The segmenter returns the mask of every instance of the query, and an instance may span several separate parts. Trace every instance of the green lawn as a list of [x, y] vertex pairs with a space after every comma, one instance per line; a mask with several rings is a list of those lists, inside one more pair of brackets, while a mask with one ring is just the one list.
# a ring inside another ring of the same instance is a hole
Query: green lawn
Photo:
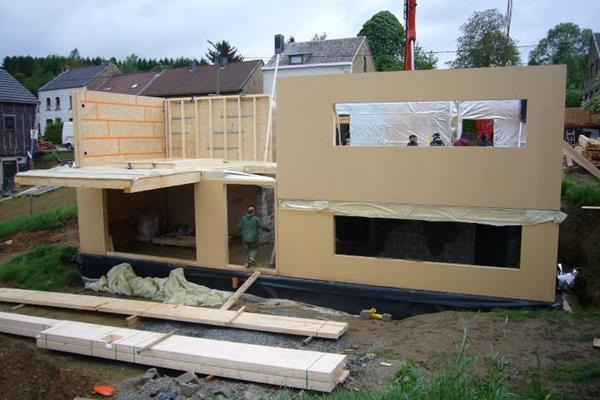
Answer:
[[37, 231], [57, 228], [69, 221], [77, 218], [77, 206], [74, 204], [66, 204], [50, 210], [42, 211], [33, 215], [10, 219], [0, 222], [0, 239], [6, 238], [20, 231]]

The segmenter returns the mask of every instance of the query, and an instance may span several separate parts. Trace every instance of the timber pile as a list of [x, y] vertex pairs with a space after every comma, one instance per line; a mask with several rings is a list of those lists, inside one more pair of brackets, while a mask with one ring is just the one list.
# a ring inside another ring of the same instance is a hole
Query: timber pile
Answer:
[[176, 304], [165, 304], [156, 302], [52, 292], [48, 292], [6, 288], [0, 288], [0, 302], [35, 305], [100, 312], [194, 323], [235, 328], [333, 339], [337, 339], [346, 332], [349, 324], [342, 322], [262, 314], [229, 310], [222, 310], [203, 307], [188, 306]]
[[349, 375], [344, 368], [346, 361], [345, 355], [230, 342], [182, 336], [62, 320], [54, 320], [10, 313], [0, 313], [0, 331], [37, 338], [37, 346], [41, 348], [85, 355], [120, 361], [218, 376], [234, 379], [326, 392], [330, 392]]
[[600, 140], [595, 140], [589, 139], [581, 134], [579, 137], [579, 142], [582, 147], [582, 155], [592, 163], [596, 168], [600, 168]]

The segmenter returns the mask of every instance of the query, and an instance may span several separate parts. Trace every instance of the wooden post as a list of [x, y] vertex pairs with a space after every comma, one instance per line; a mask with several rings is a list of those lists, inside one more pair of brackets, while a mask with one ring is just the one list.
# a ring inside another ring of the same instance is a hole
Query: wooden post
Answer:
[[258, 161], [257, 136], [257, 111], [256, 100], [256, 96], [253, 96], [253, 146], [254, 158], [253, 156], [254, 161]]
[[167, 135], [167, 158], [171, 158], [172, 156], [172, 134], [171, 136], [172, 129], [171, 120], [172, 122], [172, 118], [171, 101], [166, 99], [167, 103]]
[[198, 109], [198, 105], [197, 100], [194, 96], [194, 118], [195, 140], [195, 154], [196, 158], [200, 158], [200, 147], [199, 130]]
[[238, 119], [237, 117], [238, 125], [238, 158], [241, 162], [242, 158], [242, 146], [243, 142], [242, 137], [242, 125], [241, 104], [241, 96], [237, 96], [237, 107]]
[[210, 158], [213, 158], [213, 138], [212, 117], [212, 102], [211, 98], [208, 98], [208, 109], [209, 117], [208, 121], [209, 139], [209, 154]]
[[223, 130], [224, 140], [223, 138], [224, 148], [223, 159], [228, 161], [228, 143], [227, 122], [227, 109], [226, 98], [222, 98], [223, 110]]
[[186, 158], [186, 150], [185, 129], [185, 117], [184, 104], [184, 100], [181, 100], [180, 105], [181, 110], [180, 114], [181, 122], [181, 158]]

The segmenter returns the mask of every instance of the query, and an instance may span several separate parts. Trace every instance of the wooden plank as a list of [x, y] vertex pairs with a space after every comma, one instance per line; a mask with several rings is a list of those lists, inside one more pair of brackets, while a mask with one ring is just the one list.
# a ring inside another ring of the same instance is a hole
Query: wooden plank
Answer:
[[241, 117], [242, 113], [241, 106], [241, 97], [237, 97], [237, 113], [238, 135], [238, 159], [240, 162], [243, 158], [242, 139], [242, 121]]
[[232, 307], [239, 298], [256, 280], [262, 274], [258, 271], [255, 271], [244, 283], [241, 287], [239, 287], [235, 293], [220, 307], [220, 310], [227, 310]]
[[165, 334], [160, 337], [155, 339], [149, 343], [138, 349], [136, 351], [138, 354], [150, 349], [154, 346], [157, 345], [167, 339], [173, 335], [177, 332], [177, 328]]
[[243, 306], [238, 310], [237, 310], [235, 315], [229, 319], [226, 323], [226, 325], [230, 325], [241, 313], [245, 311], [246, 307], [247, 306]]
[[227, 120], [227, 109], [226, 98], [223, 98], [222, 102], [223, 110], [223, 142], [224, 151], [223, 158], [224, 160], [228, 160], [228, 141]]
[[187, 184], [194, 184], [199, 182], [201, 178], [201, 172], [188, 172], [186, 173], [179, 173], [170, 175], [166, 175], [154, 177], [144, 177], [133, 181], [130, 187], [123, 190], [127, 193], [132, 193], [162, 188], [182, 185]]
[[183, 247], [189, 247], [196, 248], [196, 240], [195, 236], [185, 235], [178, 235], [176, 236], [163, 236], [155, 238], [152, 241], [153, 243], [163, 245], [167, 245]]
[[172, 156], [172, 114], [171, 101], [167, 100], [167, 132], [167, 158], [171, 158]]
[[258, 160], [258, 153], [257, 134], [257, 114], [256, 97], [253, 97], [253, 160], [256, 161]]
[[568, 143], [563, 141], [563, 151], [574, 160], [581, 166], [597, 178], [600, 178], [600, 170], [593, 165], [593, 163], [583, 156], [580, 151], [577, 150], [572, 147]]
[[5, 288], [0, 288], [0, 301], [19, 304], [27, 304], [113, 313], [125, 315], [137, 315], [143, 317], [203, 324], [269, 332], [334, 339], [338, 338], [345, 333], [348, 328], [348, 323], [341, 322], [244, 312], [238, 315], [232, 322], [228, 324], [229, 320], [236, 315], [236, 311], [214, 309], [205, 307], [198, 307], [158, 303], [149, 301], [109, 298], [105, 297]]

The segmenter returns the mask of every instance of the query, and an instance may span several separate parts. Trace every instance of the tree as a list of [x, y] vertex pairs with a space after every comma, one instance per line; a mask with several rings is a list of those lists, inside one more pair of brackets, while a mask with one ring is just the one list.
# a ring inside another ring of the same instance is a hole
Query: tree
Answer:
[[294, 43], [295, 41], [295, 37], [292, 35], [290, 35], [290, 36], [286, 42], [287, 43]]
[[487, 10], [473, 13], [467, 22], [461, 26], [462, 36], [458, 38], [458, 42], [457, 58], [450, 63], [453, 68], [463, 68], [486, 67], [520, 65], [520, 57], [515, 41], [506, 34], [507, 28], [507, 18], [495, 9], [489, 9]]
[[62, 144], [62, 134], [63, 122], [54, 122], [47, 125], [43, 136], [45, 140], [49, 141], [54, 144]]
[[311, 41], [321, 41], [326, 40], [327, 36], [327, 34], [328, 33], [324, 32], [321, 34], [315, 33], [312, 38]]
[[79, 50], [76, 48], [74, 48], [69, 54], [68, 58], [71, 59], [78, 59], [82, 58], [80, 56]]
[[133, 73], [138, 72], [138, 66], [137, 66], [139, 58], [136, 54], [132, 54], [128, 56], [122, 62], [118, 63], [119, 69], [125, 74], [129, 74]]
[[583, 108], [593, 114], [600, 114], [600, 74], [597, 74], [591, 83], [591, 88], [596, 94], [589, 99], [583, 103]]
[[[372, 16], [369, 20], [364, 23], [357, 36], [366, 36], [369, 42], [369, 46], [374, 60], [375, 69], [379, 71], [384, 71], [403, 70], [405, 65], [404, 60], [405, 33], [402, 25], [398, 19], [389, 11], [381, 11]], [[415, 69], [434, 69], [437, 65], [437, 57], [431, 52], [425, 52], [418, 44], [415, 48]]]
[[243, 56], [237, 53], [238, 51], [235, 47], [231, 46], [226, 40], [224, 40], [214, 43], [211, 41], [207, 41], [212, 47], [212, 49], [208, 49], [206, 56], [207, 59], [214, 64], [219, 64], [220, 57], [227, 57], [228, 62], [240, 62], [244, 60]]
[[529, 65], [560, 64], [567, 64], [567, 82], [566, 105], [570, 107], [576, 107], [581, 105], [583, 93], [583, 84], [585, 77], [588, 50], [592, 37], [592, 31], [588, 29], [581, 29], [578, 25], [569, 22], [565, 23], [561, 23], [549, 30], [547, 34], [529, 54]]

